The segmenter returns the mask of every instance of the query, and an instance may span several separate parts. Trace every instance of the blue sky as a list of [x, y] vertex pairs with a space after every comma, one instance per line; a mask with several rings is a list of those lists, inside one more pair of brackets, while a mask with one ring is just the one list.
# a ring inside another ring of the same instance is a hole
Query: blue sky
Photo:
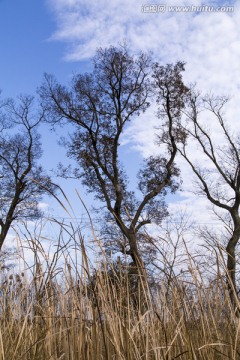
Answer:
[[14, 96], [21, 92], [26, 93], [35, 91], [36, 86], [42, 77], [42, 74], [47, 68], [52, 71], [56, 62], [60, 63], [59, 59], [61, 55], [61, 45], [56, 43], [53, 47], [47, 40], [53, 28], [53, 22], [43, 2], [27, 0], [22, 1], [14, 0], [0, 0], [0, 45], [1, 49], [0, 64], [0, 86], [3, 91], [3, 95], [7, 95]]
[[[41, 83], [44, 72], [52, 73], [63, 83], [67, 83], [72, 73], [89, 70], [90, 66], [89, 60], [94, 54], [97, 47], [110, 45], [125, 41], [133, 51], [143, 50], [152, 52], [156, 59], [163, 64], [180, 60], [187, 61], [185, 77], [186, 82], [197, 82], [199, 90], [230, 94], [233, 98], [227, 112], [230, 124], [240, 129], [239, 113], [240, 65], [240, 1], [208, 1], [174, 0], [156, 2], [167, 5], [164, 13], [145, 13], [141, 11], [143, 4], [155, 2], [140, 0], [115, 0], [111, 2], [106, 0], [0, 0], [0, 88], [3, 92], [3, 96], [10, 96], [14, 97], [20, 93], [33, 93]], [[122, 144], [126, 154], [132, 154], [132, 162], [157, 151], [153, 141], [154, 127], [159, 123], [151, 109], [143, 121], [136, 119], [126, 133]], [[207, 205], [193, 195], [189, 190], [192, 183], [192, 178], [188, 167], [179, 159], [185, 186], [179, 206], [187, 206], [195, 217], [200, 217], [200, 221], [204, 222], [204, 212], [199, 212], [199, 208]], [[51, 167], [64, 157], [64, 149], [57, 149], [56, 138], [45, 126], [42, 133], [45, 154], [43, 160], [47, 167]], [[185, 7], [210, 5], [214, 7], [223, 6], [234, 6], [234, 12], [180, 11], [169, 11], [168, 6], [176, 6]], [[73, 193], [77, 183], [71, 182], [67, 189]], [[210, 124], [217, 141], [219, 140], [214, 124]], [[194, 150], [193, 155], [201, 163], [199, 155]], [[176, 208], [175, 200], [171, 206]], [[194, 213], [197, 207], [198, 213]]]
[[[5, 95], [15, 96], [20, 93], [33, 93], [41, 81], [43, 72], [54, 73], [60, 81], [66, 82], [73, 72], [87, 69], [89, 64], [88, 60], [94, 53], [98, 46], [106, 46], [126, 40], [135, 51], [141, 49], [153, 52], [160, 61], [166, 62], [180, 60], [186, 60], [191, 74], [193, 67], [202, 62], [199, 74], [194, 76], [198, 80], [203, 83], [201, 77], [205, 81], [205, 75], [213, 66], [217, 66], [216, 71], [222, 75], [232, 61], [230, 66], [236, 66], [234, 53], [239, 52], [236, 36], [237, 36], [236, 21], [239, 17], [239, 1], [208, 1], [208, 5], [234, 5], [234, 13], [208, 13], [180, 12], [171, 13], [167, 11], [163, 14], [141, 13], [142, 4], [152, 2], [140, 0], [116, 0], [112, 2], [104, 0], [97, 1], [71, 0], [0, 0], [0, 87]], [[178, 1], [161, 1], [165, 4], [183, 6], [192, 3], [192, 1]], [[211, 77], [207, 82], [211, 87], [220, 86], [216, 76], [213, 72]], [[195, 0], [193, 5], [200, 6], [205, 3]], [[223, 59], [214, 59], [217, 55], [216, 48]], [[204, 70], [203, 58], [206, 66]], [[222, 66], [226, 58], [225, 67]], [[228, 75], [232, 75], [232, 68]]]
[[[81, 71], [87, 67], [86, 61], [68, 62], [64, 60], [64, 55], [66, 44], [62, 42], [55, 41], [50, 39], [55, 29], [56, 24], [55, 17], [47, 1], [31, 0], [0, 0], [0, 88], [2, 91], [2, 98], [7, 97], [15, 97], [22, 93], [25, 94], [35, 94], [36, 88], [41, 84], [44, 72], [53, 73], [61, 81], [66, 83], [71, 77], [72, 73]], [[44, 152], [42, 162], [47, 169], [52, 169], [65, 155], [65, 150], [57, 145], [57, 137], [55, 133], [49, 131], [49, 127], [45, 125], [41, 127], [42, 140]]]
[[0, 86], [5, 96], [15, 96], [21, 93], [34, 93], [37, 87], [41, 83], [44, 72], [53, 73], [58, 77], [60, 81], [66, 81], [73, 71], [80, 71], [81, 67], [81, 62], [70, 63], [63, 60], [66, 44], [63, 42], [51, 41], [50, 38], [55, 29], [56, 24], [56, 20], [51, 8], [45, 0], [0, 0]]

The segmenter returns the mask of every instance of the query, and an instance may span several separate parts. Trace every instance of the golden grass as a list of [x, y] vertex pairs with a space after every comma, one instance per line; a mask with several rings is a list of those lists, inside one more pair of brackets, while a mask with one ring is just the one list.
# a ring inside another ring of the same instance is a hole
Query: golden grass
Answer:
[[[212, 282], [206, 281], [194, 261], [189, 257], [189, 268], [187, 276], [175, 276], [170, 281], [160, 274], [155, 290], [146, 287], [146, 282], [142, 282], [142, 286], [134, 285], [126, 267], [119, 262], [113, 266], [106, 258], [98, 269], [91, 270], [85, 249], [83, 239], [79, 237], [82, 253], [81, 267], [74, 263], [72, 253], [65, 248], [65, 252], [58, 246], [55, 254], [50, 260], [37, 240], [29, 239], [35, 258], [34, 269], [23, 274], [6, 275], [1, 281], [0, 312], [0, 360], [98, 360], [102, 359], [129, 360], [174, 360], [195, 360], [240, 359], [239, 323], [230, 304], [224, 281], [220, 275], [220, 268], [216, 273], [216, 277]], [[44, 261], [40, 261], [39, 252]], [[61, 260], [61, 268], [57, 260]]]

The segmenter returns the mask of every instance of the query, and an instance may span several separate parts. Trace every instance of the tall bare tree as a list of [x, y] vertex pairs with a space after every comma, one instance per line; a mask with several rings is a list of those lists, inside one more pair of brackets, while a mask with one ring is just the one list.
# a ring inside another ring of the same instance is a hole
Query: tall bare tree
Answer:
[[[200, 146], [201, 151], [208, 161], [208, 167], [204, 168], [194, 162], [187, 148], [186, 144], [179, 150], [191, 167], [198, 180], [198, 193], [205, 196], [215, 208], [223, 210], [230, 216], [232, 224], [231, 229], [229, 229], [229, 237], [227, 241], [226, 251], [227, 255], [227, 282], [232, 304], [236, 304], [237, 285], [236, 282], [236, 247], [239, 242], [240, 236], [240, 216], [239, 212], [240, 206], [240, 135], [234, 134], [227, 126], [224, 117], [224, 107], [228, 100], [226, 97], [220, 97], [208, 96], [201, 98], [199, 94], [192, 92], [190, 103], [190, 111], [187, 113], [189, 122], [187, 131], [190, 137], [196, 141]], [[209, 132], [202, 124], [200, 119], [205, 109], [213, 122], [216, 119], [223, 139], [221, 144], [216, 144]]]
[[37, 126], [43, 118], [44, 111], [36, 115], [33, 114], [33, 98], [29, 96], [22, 96], [17, 104], [12, 100], [8, 100], [2, 107], [0, 122], [2, 129], [0, 137], [0, 239], [0, 249], [1, 249], [13, 222], [26, 219], [37, 219], [41, 214], [38, 204], [44, 193], [54, 192], [54, 187], [50, 180], [50, 177], [46, 175], [42, 167], [36, 163], [42, 154], [41, 148], [40, 137], [36, 130]]
[[[151, 59], [146, 55], [131, 56], [126, 48], [111, 47], [106, 49], [99, 49], [93, 61], [94, 67], [92, 72], [74, 76], [70, 88], [58, 84], [53, 76], [45, 75], [45, 82], [39, 90], [44, 107], [48, 110], [46, 119], [51, 123], [59, 123], [64, 120], [76, 125], [76, 130], [68, 143], [68, 156], [77, 162], [78, 166], [75, 170], [75, 177], [80, 178], [89, 191], [94, 193], [96, 198], [105, 204], [111, 221], [119, 228], [123, 239], [118, 243], [118, 249], [124, 253], [130, 255], [135, 268], [142, 269], [144, 264], [139, 244], [141, 230], [148, 224], [161, 221], [167, 214], [164, 197], [168, 191], [174, 192], [178, 187], [179, 172], [174, 163], [177, 150], [176, 142], [181, 140], [183, 134], [178, 131], [181, 112], [188, 89], [183, 83], [181, 73], [185, 66], [181, 63], [164, 67], [157, 64], [152, 64]], [[139, 121], [147, 121], [143, 114], [148, 107], [157, 100], [159, 108], [159, 116], [162, 120], [158, 138], [159, 144], [165, 149], [160, 156], [151, 156], [145, 160], [145, 165], [138, 173], [138, 188], [142, 194], [142, 199], [138, 198], [134, 192], [129, 190], [127, 176], [119, 159], [120, 141], [124, 130], [131, 121], [140, 114]]]

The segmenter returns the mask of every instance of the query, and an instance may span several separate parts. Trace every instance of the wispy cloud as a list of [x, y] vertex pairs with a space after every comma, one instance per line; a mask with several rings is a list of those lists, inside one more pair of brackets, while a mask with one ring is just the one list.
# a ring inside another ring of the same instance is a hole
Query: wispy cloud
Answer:
[[[145, 3], [144, 0], [116, 0], [112, 2], [105, 0], [94, 1], [78, 0], [47, 0], [56, 15], [57, 29], [52, 35], [53, 40], [63, 41], [67, 42], [65, 60], [70, 61], [78, 61], [92, 57], [98, 47], [127, 42], [132, 51], [144, 50], [153, 52], [157, 59], [163, 63], [183, 60], [187, 62], [186, 81], [197, 82], [199, 87], [204, 90], [222, 91], [233, 94], [240, 85], [240, 78], [235, 76], [240, 73], [240, 29], [239, 25], [240, 19], [240, 6], [237, 1], [233, 3], [234, 11], [230, 12], [188, 11], [169, 11], [169, 6], [192, 6], [192, 0], [181, 1], [176, 0], [171, 4], [166, 5], [166, 12], [148, 13], [142, 12], [142, 7]], [[217, 8], [221, 2], [209, 0], [208, 6]], [[205, 6], [203, 1], [199, 0], [194, 2], [195, 7]]]

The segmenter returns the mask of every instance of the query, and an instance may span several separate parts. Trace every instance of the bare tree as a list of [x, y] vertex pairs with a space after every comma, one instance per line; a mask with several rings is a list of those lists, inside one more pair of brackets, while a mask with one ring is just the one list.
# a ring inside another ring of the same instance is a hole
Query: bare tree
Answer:
[[[39, 90], [43, 105], [48, 107], [47, 121], [55, 124], [65, 120], [76, 125], [76, 131], [68, 143], [68, 156], [79, 164], [74, 173], [97, 199], [104, 203], [108, 210], [109, 218], [120, 230], [122, 236], [117, 249], [130, 256], [135, 267], [139, 269], [144, 268], [143, 260], [139, 246], [141, 230], [148, 224], [155, 222], [159, 223], [167, 214], [164, 197], [168, 191], [174, 192], [178, 187], [179, 172], [174, 163], [177, 150], [176, 143], [182, 136], [178, 130], [181, 110], [184, 106], [184, 98], [189, 90], [182, 82], [181, 72], [185, 69], [183, 64], [169, 65], [165, 67], [152, 63], [150, 58], [142, 53], [135, 57], [131, 56], [125, 47], [121, 48], [110, 47], [106, 49], [99, 49], [94, 59], [94, 67], [92, 72], [74, 76], [70, 88], [62, 87], [52, 76], [46, 75], [44, 84]], [[141, 200], [137, 197], [135, 192], [129, 190], [127, 176], [119, 159], [120, 140], [124, 130], [132, 119], [141, 114], [139, 121], [147, 121], [142, 114], [156, 99], [159, 107], [159, 116], [162, 120], [158, 140], [164, 150], [160, 156], [152, 156], [145, 160], [145, 165], [138, 173], [138, 188], [143, 195]]]
[[[229, 236], [227, 242], [226, 250], [227, 256], [227, 279], [228, 287], [232, 304], [236, 304], [235, 298], [237, 293], [236, 276], [236, 255], [235, 250], [240, 238], [240, 217], [239, 213], [240, 201], [240, 136], [232, 133], [228, 128], [224, 119], [224, 106], [228, 100], [226, 97], [218, 97], [208, 96], [201, 98], [199, 94], [192, 92], [190, 103], [190, 110], [187, 115], [190, 122], [187, 130], [189, 137], [197, 141], [202, 152], [208, 160], [209, 168], [204, 168], [194, 163], [187, 149], [186, 143], [179, 150], [191, 167], [198, 180], [198, 193], [205, 196], [216, 209], [220, 209], [226, 212], [230, 217], [232, 226], [229, 228], [229, 216], [226, 223], [224, 215], [219, 215], [224, 222], [225, 227], [228, 231]], [[215, 144], [213, 139], [208, 130], [201, 125], [200, 114], [204, 110], [211, 114], [217, 121], [219, 128], [224, 139], [222, 144]]]
[[54, 187], [50, 180], [50, 177], [46, 175], [42, 167], [36, 163], [42, 153], [41, 148], [40, 137], [36, 129], [43, 117], [44, 111], [36, 115], [33, 114], [33, 98], [29, 96], [21, 96], [18, 104], [10, 99], [3, 105], [0, 122], [2, 126], [2, 131], [0, 137], [0, 222], [1, 229], [0, 234], [0, 249], [1, 249], [11, 226], [15, 221], [27, 219], [37, 219], [41, 214], [38, 204], [43, 194], [54, 192]]

